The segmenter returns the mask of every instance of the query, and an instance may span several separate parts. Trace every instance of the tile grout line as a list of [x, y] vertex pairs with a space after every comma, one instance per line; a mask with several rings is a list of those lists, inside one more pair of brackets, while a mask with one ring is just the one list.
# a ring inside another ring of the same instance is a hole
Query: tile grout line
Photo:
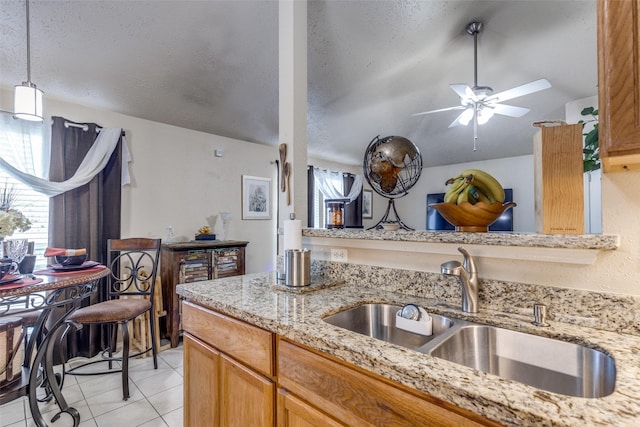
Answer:
[[[168, 412], [164, 415], [160, 413], [160, 410], [153, 405], [150, 399], [153, 395], [149, 396], [145, 395], [134, 380], [129, 376], [129, 381], [139, 390], [143, 398], [146, 402], [158, 416], [150, 420], [145, 421], [142, 425], [158, 418], [166, 425], [169, 426], [169, 422], [165, 418], [165, 416], [183, 408], [183, 402], [181, 402], [180, 406]], [[85, 405], [89, 414], [91, 415], [91, 418], [83, 419], [82, 422], [87, 422], [93, 420], [94, 425], [99, 425], [88, 403], [86, 393], [83, 389], [81, 383], [76, 380], [75, 385], [77, 385], [82, 396], [82, 399], [74, 403], [81, 403]], [[11, 425], [15, 426], [19, 423], [23, 423], [25, 427], [28, 427], [30, 419], [28, 398], [26, 397], [21, 397], [22, 401], [22, 405], [15, 405], [22, 407], [22, 419], [18, 420]], [[182, 365], [174, 366], [159, 353], [158, 358], [170, 368], [170, 372], [176, 374], [182, 379], [180, 384], [169, 388], [178, 387], [183, 385], [183, 375], [180, 371], [184, 369]], [[104, 414], [121, 409], [139, 401], [131, 401], [131, 402], [107, 412]], [[169, 360], [175, 361], [174, 353], [182, 352], [182, 348], [179, 350], [172, 349], [171, 357]], [[108, 376], [112, 374], [104, 374]]]

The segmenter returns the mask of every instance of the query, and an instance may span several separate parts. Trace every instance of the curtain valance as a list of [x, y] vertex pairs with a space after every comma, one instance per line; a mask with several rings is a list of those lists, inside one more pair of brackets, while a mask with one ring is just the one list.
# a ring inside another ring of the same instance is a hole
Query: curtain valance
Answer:
[[[0, 157], [0, 167], [6, 170], [7, 172], [18, 180], [28, 185], [36, 191], [51, 197], [61, 194], [86, 184], [91, 181], [93, 177], [102, 171], [107, 164], [113, 152], [116, 148], [122, 132], [122, 128], [102, 128], [99, 133], [95, 142], [72, 177], [62, 182], [55, 182], [32, 175], [19, 170]], [[122, 185], [126, 184], [130, 182], [127, 165], [130, 158], [126, 143], [123, 137], [123, 152]]]

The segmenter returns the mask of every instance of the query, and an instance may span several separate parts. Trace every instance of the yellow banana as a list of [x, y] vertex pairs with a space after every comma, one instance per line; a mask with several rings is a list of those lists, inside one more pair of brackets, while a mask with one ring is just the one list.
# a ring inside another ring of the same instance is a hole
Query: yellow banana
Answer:
[[496, 201], [503, 203], [505, 198], [505, 193], [502, 186], [493, 176], [486, 172], [478, 169], [467, 169], [462, 174], [466, 176], [471, 175], [470, 183], [491, 200], [495, 202]]
[[472, 185], [469, 186], [471, 187], [469, 191], [472, 197], [475, 201], [474, 204], [478, 202], [484, 202], [488, 204], [492, 204], [494, 201], [476, 187]]
[[460, 204], [464, 202], [468, 202], [472, 204], [476, 203], [472, 199], [472, 197], [470, 193], [471, 185], [466, 185], [462, 192], [459, 195], [456, 202], [458, 204]]
[[459, 195], [465, 188], [468, 185], [467, 180], [462, 177], [450, 178], [446, 183], [452, 185], [445, 194], [444, 198], [444, 202], [449, 203], [457, 203], [457, 199]]

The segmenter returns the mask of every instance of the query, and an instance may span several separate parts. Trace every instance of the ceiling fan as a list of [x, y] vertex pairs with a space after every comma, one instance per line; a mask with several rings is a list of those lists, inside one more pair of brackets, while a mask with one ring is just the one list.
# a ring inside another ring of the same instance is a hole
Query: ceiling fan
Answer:
[[465, 27], [467, 34], [474, 36], [474, 86], [470, 87], [465, 84], [450, 84], [451, 89], [460, 97], [460, 105], [458, 106], [411, 114], [417, 116], [453, 110], [463, 110], [448, 127], [467, 125], [473, 120], [474, 124], [474, 151], [476, 150], [477, 134], [477, 126], [484, 124], [496, 114], [512, 117], [521, 117], [530, 110], [526, 108], [502, 104], [501, 102], [543, 90], [552, 87], [547, 79], [541, 79], [495, 94], [490, 86], [478, 86], [477, 79], [477, 38], [483, 27], [482, 22], [471, 22]]

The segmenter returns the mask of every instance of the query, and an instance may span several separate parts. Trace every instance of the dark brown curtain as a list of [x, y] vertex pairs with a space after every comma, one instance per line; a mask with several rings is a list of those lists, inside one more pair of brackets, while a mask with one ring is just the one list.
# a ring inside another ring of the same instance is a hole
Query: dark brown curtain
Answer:
[[[346, 228], [363, 228], [362, 221], [362, 190], [357, 198], [352, 202], [345, 205], [344, 222]], [[343, 173], [343, 181], [344, 195], [349, 194], [353, 185], [355, 179], [355, 175], [350, 173]]]
[[[65, 248], [86, 248], [91, 260], [106, 263], [106, 240], [112, 238], [120, 238], [122, 138], [106, 167], [87, 184], [51, 198], [49, 209], [49, 246]], [[61, 117], [53, 117], [51, 140], [51, 158], [49, 174], [49, 180], [59, 182], [71, 178], [97, 138], [99, 126], [94, 123], [78, 123], [84, 127], [65, 126], [65, 123], [74, 123]], [[103, 347], [102, 331], [100, 327], [87, 325], [75, 334], [70, 334], [67, 343], [67, 357], [94, 357]], [[90, 300], [84, 301], [83, 306], [104, 300], [104, 286], [100, 286], [97, 293], [93, 294]]]
[[[312, 165], [308, 165], [307, 168], [307, 227], [313, 228], [317, 225], [314, 224], [314, 212], [315, 200], [314, 201], [315, 188], [314, 171]], [[320, 228], [322, 227], [319, 223], [318, 226]]]

